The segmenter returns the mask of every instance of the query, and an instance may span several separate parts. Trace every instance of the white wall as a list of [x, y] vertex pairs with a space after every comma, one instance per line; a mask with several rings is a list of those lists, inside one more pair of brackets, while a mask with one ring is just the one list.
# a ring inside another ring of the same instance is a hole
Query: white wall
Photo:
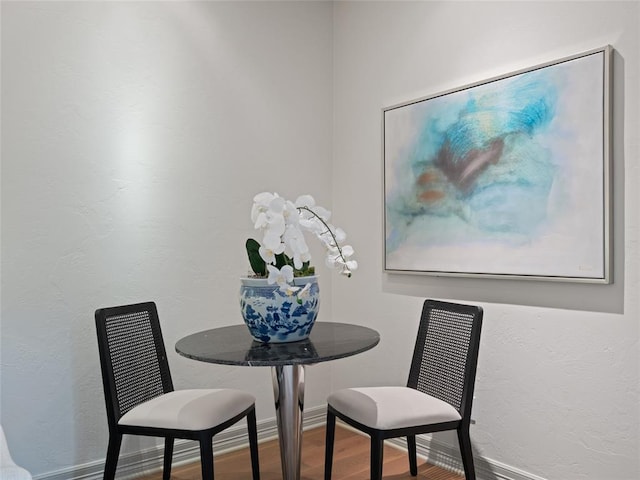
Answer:
[[[246, 271], [242, 242], [252, 233], [247, 214], [254, 191], [275, 190], [290, 197], [307, 191], [335, 212], [336, 222], [348, 231], [361, 267], [348, 282], [323, 274], [323, 318], [358, 322], [379, 329], [383, 342], [365, 354], [308, 369], [307, 408], [322, 404], [328, 389], [355, 384], [402, 383], [405, 379], [422, 300], [431, 296], [480, 303], [486, 310], [471, 438], [478, 455], [551, 480], [630, 480], [639, 478], [639, 314], [640, 243], [639, 102], [640, 11], [638, 2], [335, 2], [229, 2], [2, 2], [2, 164], [1, 419], [16, 460], [38, 476], [105, 458], [107, 433], [92, 317], [96, 307], [132, 301], [157, 300], [177, 386], [220, 385], [244, 388], [258, 395], [259, 419], [272, 418], [269, 371], [196, 364], [172, 353], [172, 343], [186, 333], [238, 321], [235, 301], [238, 285], [232, 280]], [[610, 43], [615, 47], [615, 283], [609, 287], [382, 275], [380, 119], [382, 107]], [[124, 447], [132, 452], [149, 444], [130, 438]]]
[[[334, 316], [356, 319], [381, 331], [382, 343], [373, 351], [345, 363], [333, 379], [334, 388], [356, 384], [403, 383], [406, 378], [422, 301], [431, 297], [478, 303], [486, 309], [473, 415], [477, 422], [471, 433], [476, 454], [520, 472], [549, 479], [632, 480], [640, 478], [639, 344], [640, 292], [639, 112], [640, 6], [639, 2], [336, 2], [334, 9], [334, 209], [341, 212], [358, 252], [360, 269], [347, 289], [333, 285]], [[382, 274], [381, 165], [381, 108], [608, 44], [615, 48], [614, 117], [615, 284], [609, 286], [388, 275]], [[443, 442], [456, 444], [453, 436], [440, 435]]]
[[[310, 192], [323, 205], [331, 208], [332, 102], [332, 6], [326, 3], [110, 2], [2, 2], [2, 374], [1, 419], [15, 460], [38, 476], [105, 458], [107, 428], [92, 314], [97, 307], [149, 300], [157, 302], [176, 386], [222, 386], [243, 388], [256, 394], [259, 420], [274, 417], [270, 370], [199, 364], [176, 355], [172, 344], [186, 333], [240, 322], [237, 278], [248, 271], [243, 241], [253, 233], [249, 215], [253, 194], [267, 189], [291, 197]], [[323, 404], [330, 380], [328, 367], [309, 368], [307, 401], [310, 406]], [[325, 295], [321, 320], [331, 311], [330, 275], [321, 275]], [[128, 436], [122, 450], [134, 451], [151, 444]]]

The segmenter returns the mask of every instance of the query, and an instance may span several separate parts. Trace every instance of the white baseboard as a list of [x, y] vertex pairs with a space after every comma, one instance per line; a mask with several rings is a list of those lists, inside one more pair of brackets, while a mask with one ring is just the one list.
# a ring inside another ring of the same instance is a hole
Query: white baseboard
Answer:
[[[432, 464], [464, 476], [462, 461], [458, 447], [453, 447], [447, 444], [428, 437], [417, 435], [416, 440], [416, 451], [417, 455]], [[483, 457], [474, 451], [474, 463], [477, 480], [547, 480], [542, 477], [520, 470], [508, 465]], [[387, 441], [391, 446], [407, 452], [406, 437], [398, 437]], [[362, 435], [367, 435], [339, 420], [340, 426]]]
[[[117, 478], [123, 480], [134, 479], [142, 474], [158, 471], [162, 468], [163, 445], [120, 457], [118, 463]], [[417, 455], [442, 468], [462, 474], [462, 464], [458, 448], [427, 437], [418, 436], [416, 440]], [[520, 470], [508, 465], [486, 458], [474, 453], [474, 461], [478, 480], [546, 480], [543, 478]], [[32, 477], [36, 480], [102, 480], [103, 476], [104, 461], [102, 460]], [[240, 425], [229, 428], [214, 437], [214, 454], [219, 455], [248, 446], [246, 426], [242, 421]], [[174, 448], [173, 465], [177, 466], [199, 461], [199, 447], [196, 442], [177, 440]], [[306, 430], [325, 425], [326, 406], [319, 406], [305, 410], [303, 428]], [[275, 417], [258, 422], [258, 433], [259, 443], [277, 438], [277, 423]], [[391, 445], [406, 451], [406, 438], [388, 440]], [[360, 433], [346, 424], [340, 422], [341, 426]]]
[[[416, 447], [417, 455], [427, 460], [429, 463], [464, 476], [463, 468], [459, 448], [451, 446], [428, 437], [416, 436]], [[535, 475], [515, 468], [497, 461], [485, 458], [474, 452], [474, 464], [476, 472], [476, 476], [478, 480], [546, 480], [543, 478]], [[406, 438], [389, 439], [389, 443], [401, 449], [406, 451]]]
[[[139, 477], [143, 473], [149, 473], [161, 470], [163, 458], [163, 445], [161, 444], [156, 447], [131, 454], [121, 455], [118, 461], [117, 476], [118, 480], [128, 480]], [[55, 471], [33, 477], [34, 480], [103, 480], [104, 459], [102, 460]], [[224, 431], [214, 437], [214, 455], [219, 455], [248, 446], [246, 425], [243, 421], [239, 424]], [[173, 467], [198, 461], [200, 457], [198, 442], [183, 440], [176, 440], [174, 448], [173, 461]], [[305, 410], [303, 418], [303, 427], [306, 430], [325, 424], [326, 406], [320, 406]], [[267, 441], [277, 437], [277, 423], [275, 417], [258, 422], [258, 434], [259, 442]]]

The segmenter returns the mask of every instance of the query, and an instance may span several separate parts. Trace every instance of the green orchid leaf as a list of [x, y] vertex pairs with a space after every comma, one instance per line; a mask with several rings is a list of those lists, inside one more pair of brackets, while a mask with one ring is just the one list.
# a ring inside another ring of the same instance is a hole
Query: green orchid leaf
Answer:
[[259, 276], [266, 276], [267, 272], [266, 263], [262, 258], [259, 253], [260, 244], [254, 239], [249, 238], [246, 242], [246, 248], [248, 256], [249, 261], [252, 269], [255, 274]]
[[286, 265], [292, 265], [293, 263], [291, 259], [286, 255], [282, 253], [280, 254], [275, 255], [276, 260], [276, 264], [275, 266], [279, 269]]

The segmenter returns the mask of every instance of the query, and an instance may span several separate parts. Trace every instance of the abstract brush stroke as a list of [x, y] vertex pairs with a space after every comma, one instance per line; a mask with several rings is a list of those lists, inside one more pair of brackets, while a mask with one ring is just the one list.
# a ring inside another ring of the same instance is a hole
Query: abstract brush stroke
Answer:
[[[395, 176], [401, 180], [386, 192], [387, 208], [387, 252], [391, 252], [411, 236], [414, 242], [417, 236], [423, 244], [483, 241], [489, 240], [514, 244], [527, 242], [546, 221], [548, 199], [557, 167], [544, 139], [555, 116], [558, 96], [559, 78], [541, 71], [535, 71], [427, 100], [414, 106], [413, 124], [418, 127], [412, 141], [398, 159], [394, 159]], [[431, 228], [424, 228], [415, 221], [429, 215]]]

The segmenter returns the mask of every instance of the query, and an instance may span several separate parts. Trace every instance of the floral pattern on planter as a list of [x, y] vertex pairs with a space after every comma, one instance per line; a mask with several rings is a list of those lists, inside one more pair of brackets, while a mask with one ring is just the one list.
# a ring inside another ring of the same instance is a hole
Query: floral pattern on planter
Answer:
[[302, 295], [288, 294], [276, 284], [268, 285], [265, 279], [242, 279], [242, 284], [240, 292], [240, 304], [243, 317], [251, 335], [257, 341], [268, 343], [279, 343], [300, 341], [308, 338], [317, 317], [319, 306], [319, 289], [316, 277], [302, 277], [294, 279], [295, 284], [303, 287], [309, 284]]

